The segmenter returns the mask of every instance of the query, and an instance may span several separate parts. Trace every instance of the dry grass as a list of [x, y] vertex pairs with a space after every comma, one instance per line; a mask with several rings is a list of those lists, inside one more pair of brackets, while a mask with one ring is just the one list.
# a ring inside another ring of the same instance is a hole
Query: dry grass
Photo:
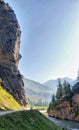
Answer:
[[21, 107], [13, 97], [12, 95], [8, 93], [5, 89], [2, 88], [2, 86], [0, 86], [0, 108], [3, 109], [9, 109], [13, 110], [20, 109], [20, 107]]

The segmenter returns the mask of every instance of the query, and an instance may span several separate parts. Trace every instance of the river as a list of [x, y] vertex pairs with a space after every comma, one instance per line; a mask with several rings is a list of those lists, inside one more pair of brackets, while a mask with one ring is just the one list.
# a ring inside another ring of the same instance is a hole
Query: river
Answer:
[[68, 128], [70, 130], [79, 130], [79, 123], [77, 122], [65, 120], [58, 119], [47, 116], [48, 120], [49, 119], [59, 126], [63, 128]]

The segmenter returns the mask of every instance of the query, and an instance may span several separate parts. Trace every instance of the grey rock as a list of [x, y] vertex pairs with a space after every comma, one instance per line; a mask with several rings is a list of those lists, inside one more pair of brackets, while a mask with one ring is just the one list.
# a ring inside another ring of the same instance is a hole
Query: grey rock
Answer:
[[21, 55], [19, 54], [20, 46], [20, 39], [21, 33], [20, 29], [16, 16], [14, 12], [8, 4], [4, 3], [4, 1], [2, 0], [0, 0], [0, 76], [2, 79], [3, 83], [3, 87], [11, 94], [12, 94], [15, 99], [22, 105], [26, 105], [27, 102], [26, 99], [22, 77], [18, 69], [19, 59], [20, 61]]

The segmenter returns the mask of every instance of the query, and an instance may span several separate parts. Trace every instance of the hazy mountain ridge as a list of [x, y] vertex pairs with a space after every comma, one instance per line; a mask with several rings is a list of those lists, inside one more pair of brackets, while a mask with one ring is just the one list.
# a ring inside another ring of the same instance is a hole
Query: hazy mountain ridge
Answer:
[[53, 92], [53, 90], [45, 85], [44, 85], [32, 80], [24, 78], [25, 79], [23, 79], [26, 93], [28, 95], [29, 99], [36, 102], [40, 100], [44, 102], [46, 102], [44, 101], [50, 102]]
[[[35, 102], [39, 102], [41, 100], [43, 102], [47, 102], [45, 101], [50, 102], [52, 97], [53, 93], [57, 93], [56, 92], [58, 81], [58, 79], [54, 80], [50, 80], [46, 82], [43, 84], [37, 82], [26, 78], [23, 79], [25, 88], [26, 95], [27, 95], [29, 100]], [[63, 81], [65, 80], [69, 82], [70, 83], [74, 82], [73, 81], [73, 79], [66, 77], [65, 78], [61, 78], [61, 83], [65, 82]]]
[[[58, 83], [58, 79], [52, 80], [54, 79], [50, 80], [49, 80], [43, 83], [43, 84], [47, 86], [53, 90], [53, 92], [56, 92], [57, 87]], [[62, 83], [66, 80], [67, 81], [71, 84], [75, 81], [74, 80], [68, 77], [63, 77], [65, 78], [59, 78], [61, 79], [61, 83]]]

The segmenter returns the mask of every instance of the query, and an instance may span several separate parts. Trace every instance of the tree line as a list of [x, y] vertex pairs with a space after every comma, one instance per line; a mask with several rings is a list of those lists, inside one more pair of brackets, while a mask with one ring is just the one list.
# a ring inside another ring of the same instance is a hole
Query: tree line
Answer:
[[51, 108], [56, 108], [57, 105], [60, 104], [61, 101], [69, 101], [71, 106], [72, 104], [72, 98], [75, 94], [79, 94], [79, 69], [78, 71], [78, 75], [75, 83], [72, 87], [69, 82], [65, 80], [62, 84], [61, 81], [61, 80], [59, 77], [58, 82], [56, 94], [53, 94], [52, 97], [51, 101], [48, 108], [48, 112]]
[[62, 85], [61, 80], [59, 77], [58, 82], [58, 83], [56, 95], [53, 94], [52, 97], [51, 104], [55, 103], [56, 101], [63, 100], [69, 100], [70, 101], [72, 97], [73, 94], [70, 83], [69, 82], [65, 80]]

